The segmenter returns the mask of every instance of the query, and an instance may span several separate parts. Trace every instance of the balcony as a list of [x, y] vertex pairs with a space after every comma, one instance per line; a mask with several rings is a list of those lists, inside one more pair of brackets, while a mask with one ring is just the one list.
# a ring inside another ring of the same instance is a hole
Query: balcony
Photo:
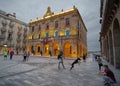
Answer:
[[17, 34], [20, 38], [21, 34], [19, 31]]
[[12, 34], [13, 32], [13, 30], [8, 30], [8, 33]]
[[7, 25], [7, 21], [5, 20], [3, 20], [2, 23], [3, 26], [6, 26]]
[[25, 33], [22, 35], [26, 38], [27, 37], [27, 33]]
[[4, 27], [2, 27], [1, 30], [1, 32], [6, 32], [6, 28]]
[[23, 42], [26, 43], [27, 41], [27, 39], [23, 39]]
[[27, 32], [27, 28], [24, 28], [24, 31]]
[[13, 28], [14, 24], [15, 23], [11, 21], [9, 24], [9, 27]]
[[21, 47], [20, 44], [16, 44], [16, 48], [20, 48]]
[[21, 39], [19, 38], [18, 37], [17, 42], [21, 42]]
[[13, 38], [12, 37], [8, 37], [8, 39], [10, 42]]
[[3, 33], [1, 36], [0, 34], [0, 39], [2, 39], [2, 40], [6, 38], [6, 37]]

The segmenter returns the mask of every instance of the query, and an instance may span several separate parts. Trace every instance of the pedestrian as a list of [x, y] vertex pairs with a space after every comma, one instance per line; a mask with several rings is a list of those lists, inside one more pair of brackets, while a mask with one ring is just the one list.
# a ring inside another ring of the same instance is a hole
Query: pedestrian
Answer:
[[14, 53], [14, 51], [12, 50], [10, 50], [10, 60], [12, 60]]
[[83, 55], [83, 60], [85, 63], [86, 59], [86, 55]]
[[5, 49], [3, 52], [4, 58], [4, 60], [7, 60], [7, 57], [8, 53]]
[[104, 85], [110, 86], [115, 83], [116, 83], [116, 80], [113, 72], [109, 69], [108, 65], [103, 65], [104, 69], [104, 71], [103, 72], [99, 72], [99, 74], [103, 76], [104, 81]]
[[25, 51], [24, 50], [23, 57], [23, 61], [26, 61], [27, 56], [27, 52]]
[[65, 70], [65, 67], [63, 61], [63, 52], [61, 50], [58, 55], [58, 69], [60, 69], [60, 64], [62, 64], [62, 65]]
[[73, 63], [72, 62], [70, 70], [72, 70], [73, 69], [75, 64], [80, 63], [80, 60], [82, 59], [78, 58], [76, 59], [75, 59]]
[[98, 65], [99, 67], [99, 71], [101, 71], [101, 67], [103, 66], [102, 61], [102, 60], [99, 55], [97, 58]]
[[30, 52], [28, 50], [27, 55], [27, 62], [30, 56]]

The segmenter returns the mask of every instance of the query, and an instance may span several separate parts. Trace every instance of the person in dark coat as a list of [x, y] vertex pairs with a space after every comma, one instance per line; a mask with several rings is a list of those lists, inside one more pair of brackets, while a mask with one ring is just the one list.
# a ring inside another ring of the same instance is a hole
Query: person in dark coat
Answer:
[[103, 76], [104, 81], [104, 85], [110, 85], [116, 83], [116, 79], [113, 72], [109, 69], [108, 65], [103, 65], [104, 69], [104, 71], [103, 72], [99, 72], [99, 74]]
[[60, 51], [58, 57], [58, 69], [60, 69], [60, 65], [61, 63], [63, 67], [65, 70], [65, 67], [63, 61], [63, 53], [64, 52]]
[[73, 69], [75, 64], [79, 63], [81, 59], [80, 58], [76, 58], [78, 59], [75, 59], [73, 63], [72, 62], [70, 70], [72, 70]]

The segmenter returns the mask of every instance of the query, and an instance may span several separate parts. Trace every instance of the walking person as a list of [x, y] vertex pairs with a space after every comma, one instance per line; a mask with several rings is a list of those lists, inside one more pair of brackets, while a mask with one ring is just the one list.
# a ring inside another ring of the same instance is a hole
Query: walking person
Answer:
[[12, 60], [14, 53], [14, 51], [12, 50], [10, 50], [10, 60]]
[[115, 83], [116, 83], [116, 80], [113, 72], [109, 69], [108, 65], [103, 65], [104, 69], [104, 71], [103, 72], [99, 72], [99, 74], [103, 76], [104, 81], [104, 85], [110, 86]]
[[83, 60], [85, 63], [86, 59], [86, 55], [83, 55]]
[[24, 50], [23, 57], [23, 61], [26, 61], [27, 56], [27, 52], [25, 51]]
[[4, 60], [7, 60], [7, 57], [8, 53], [5, 49], [3, 53], [4, 57]]
[[63, 67], [65, 70], [65, 67], [63, 61], [63, 53], [64, 52], [60, 51], [58, 57], [58, 69], [60, 69], [60, 65], [61, 63]]
[[70, 70], [72, 70], [73, 69], [75, 64], [80, 63], [80, 60], [82, 59], [78, 58], [76, 59], [75, 59], [73, 63], [72, 62]]
[[99, 68], [99, 71], [101, 71], [101, 67], [103, 66], [102, 62], [102, 58], [101, 60], [100, 56], [98, 56], [97, 60]]
[[30, 56], [30, 52], [28, 50], [27, 55], [27, 62]]

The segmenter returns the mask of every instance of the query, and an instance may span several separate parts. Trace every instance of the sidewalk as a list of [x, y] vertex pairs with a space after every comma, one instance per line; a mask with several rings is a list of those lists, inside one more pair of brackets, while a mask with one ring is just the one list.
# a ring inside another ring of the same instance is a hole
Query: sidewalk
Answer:
[[[50, 58], [33, 56], [28, 59], [30, 60], [26, 62], [22, 62], [23, 57], [21, 56], [16, 56], [16, 54], [11, 62], [9, 59], [6, 61], [3, 60], [3, 57], [0, 56], [0, 86], [89, 86], [103, 86], [102, 76], [98, 75], [99, 70], [98, 69], [98, 65], [96, 61], [94, 61], [93, 63], [92, 58], [87, 58], [87, 60], [86, 62], [82, 62], [80, 65], [76, 64], [74, 68], [70, 72], [71, 63], [74, 61], [71, 59], [65, 59], [64, 62], [66, 69], [67, 70], [65, 70], [61, 68], [61, 70], [58, 70], [58, 60], [54, 58], [55, 59]], [[108, 64], [115, 74], [116, 78], [118, 82], [115, 86], [120, 86], [120, 70], [115, 69], [112, 65], [109, 64], [105, 61], [103, 61], [104, 64]], [[14, 84], [13, 82], [14, 80]]]

